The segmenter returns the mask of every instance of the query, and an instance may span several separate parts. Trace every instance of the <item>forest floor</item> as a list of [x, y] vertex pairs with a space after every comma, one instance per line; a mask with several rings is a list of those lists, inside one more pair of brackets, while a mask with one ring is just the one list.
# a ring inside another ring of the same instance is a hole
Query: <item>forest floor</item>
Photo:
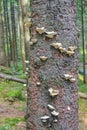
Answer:
[[87, 130], [87, 99], [79, 99], [79, 130]]
[[[22, 84], [13, 82], [12, 81], [2, 80], [0, 82], [0, 130], [26, 130], [26, 125], [24, 115], [25, 117], [26, 111], [26, 89]], [[79, 126], [80, 126], [79, 130], [87, 130], [87, 99], [84, 99], [80, 98], [78, 102], [79, 102]], [[86, 93], [87, 95], [87, 84], [83, 84], [82, 82], [82, 78], [83, 78], [80, 74], [79, 79], [79, 85], [80, 83], [79, 91], [82, 92]]]
[[0, 130], [26, 130], [26, 125], [24, 115], [25, 117], [26, 109], [26, 89], [22, 84], [10, 81], [4, 80], [0, 80]]
[[[17, 100], [12, 103], [8, 102], [9, 101], [4, 101], [2, 98], [0, 101], [0, 130], [26, 130], [26, 124], [24, 119], [25, 111], [23, 110], [23, 106], [26, 106], [26, 103], [22, 101], [17, 101]], [[87, 100], [83, 99], [79, 99], [79, 123], [80, 129], [78, 130], [87, 130]]]
[[0, 130], [26, 130], [26, 125], [24, 117], [25, 113], [24, 109], [23, 111], [23, 106], [25, 106], [25, 103], [20, 101], [14, 101], [14, 103], [9, 103], [8, 101], [4, 101], [3, 99], [1, 100], [0, 101]]

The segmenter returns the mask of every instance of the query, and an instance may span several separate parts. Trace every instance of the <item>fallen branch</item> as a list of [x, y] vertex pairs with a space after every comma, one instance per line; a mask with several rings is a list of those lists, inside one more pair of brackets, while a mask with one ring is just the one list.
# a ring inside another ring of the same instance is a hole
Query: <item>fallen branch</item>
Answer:
[[15, 76], [4, 74], [0, 74], [0, 78], [1, 78], [13, 81], [25, 84], [26, 82], [26, 80], [14, 77]]
[[79, 92], [78, 94], [80, 98], [82, 98], [87, 99], [87, 94], [86, 94]]

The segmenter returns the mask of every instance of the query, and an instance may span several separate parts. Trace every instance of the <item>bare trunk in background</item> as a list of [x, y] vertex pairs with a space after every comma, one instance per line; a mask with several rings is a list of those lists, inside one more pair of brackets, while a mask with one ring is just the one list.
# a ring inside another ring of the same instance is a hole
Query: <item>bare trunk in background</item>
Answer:
[[6, 66], [7, 64], [5, 50], [5, 45], [3, 41], [3, 30], [2, 23], [2, 19], [1, 6], [1, 2], [0, 4], [0, 65]]
[[26, 67], [25, 60], [26, 56], [25, 58], [25, 47], [24, 34], [23, 21], [22, 7], [22, 5], [21, 0], [19, 0], [19, 20], [20, 34], [20, 43], [21, 49], [22, 59], [23, 71], [25, 71]]
[[[32, 22], [31, 33], [31, 40], [33, 39], [37, 39], [37, 42], [35, 44], [31, 45], [30, 53], [29, 58], [30, 56], [30, 63], [29, 65], [31, 74], [30, 72], [29, 74], [30, 78], [28, 80], [28, 87], [27, 92], [28, 90], [27, 110], [27, 114], [26, 118], [27, 122], [27, 130], [78, 130], [78, 82], [77, 78], [78, 72], [78, 37], [77, 33], [76, 16], [76, 1], [74, 0], [32, 0], [31, 3]], [[53, 44], [53, 47], [51, 44], [53, 43], [61, 43], [62, 45], [63, 46], [58, 48], [57, 44]], [[50, 110], [51, 108], [49, 109], [49, 105], [53, 106], [55, 110]], [[52, 94], [57, 95], [54, 97], [52, 97]], [[60, 114], [57, 116], [58, 112]], [[50, 33], [52, 34], [50, 37]], [[39, 34], [38, 32], [40, 30]], [[40, 34], [42, 32], [44, 33]], [[69, 47], [72, 46], [71, 48]], [[40, 57], [43, 56], [45, 57]], [[59, 95], [58, 93], [59, 90]]]

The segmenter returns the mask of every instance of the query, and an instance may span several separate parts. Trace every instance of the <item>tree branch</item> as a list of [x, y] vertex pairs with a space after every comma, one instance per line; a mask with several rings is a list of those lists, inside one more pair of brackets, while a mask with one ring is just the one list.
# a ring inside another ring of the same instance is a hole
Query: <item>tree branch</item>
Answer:
[[15, 76], [4, 74], [0, 74], [0, 78], [1, 78], [13, 81], [21, 83], [24, 83], [22, 84], [26, 83], [26, 80], [14, 77]]
[[80, 93], [78, 93], [80, 98], [82, 98], [87, 99], [87, 94], [79, 92]]

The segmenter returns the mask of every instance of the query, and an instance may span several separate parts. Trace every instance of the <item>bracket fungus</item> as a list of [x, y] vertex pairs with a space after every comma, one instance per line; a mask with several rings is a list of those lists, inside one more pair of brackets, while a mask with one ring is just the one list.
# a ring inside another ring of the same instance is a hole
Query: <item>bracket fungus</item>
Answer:
[[71, 56], [76, 52], [72, 51], [66, 51], [66, 53], [70, 56]]
[[52, 39], [56, 34], [57, 36], [57, 32], [52, 31], [50, 32], [46, 32], [47, 35], [45, 36]]
[[77, 80], [72, 76], [74, 75], [68, 74], [64, 74], [65, 79], [71, 81], [71, 82], [75, 82]]
[[37, 39], [36, 38], [32, 38], [31, 41], [33, 44], [37, 42]]
[[25, 74], [28, 75], [28, 72], [26, 70]]
[[32, 39], [31, 40], [29, 43], [31, 45], [35, 44], [37, 41], [38, 40], [34, 38]]
[[68, 49], [68, 50], [73, 51], [74, 51], [78, 48], [75, 46], [70, 46]]
[[36, 30], [39, 34], [41, 34], [45, 33], [46, 29], [43, 27], [39, 28], [41, 27], [37, 27]]
[[48, 115], [44, 115], [46, 116], [43, 116], [40, 118], [43, 123], [45, 123], [49, 122], [50, 117]]
[[26, 68], [26, 71], [29, 71], [29, 68]]
[[75, 82], [77, 80], [73, 77], [69, 79], [71, 82]]
[[24, 61], [26, 62], [24, 63], [29, 64], [29, 61], [27, 60]]
[[71, 110], [72, 109], [68, 106], [67, 108], [69, 112]]
[[44, 56], [40, 56], [40, 59], [43, 61], [45, 61], [49, 58], [45, 56]]
[[57, 117], [59, 114], [59, 112], [56, 112], [55, 110], [50, 113], [55, 117]]
[[51, 88], [48, 90], [51, 97], [54, 97], [58, 95], [59, 94], [59, 90], [55, 90], [52, 88]]
[[54, 110], [56, 109], [52, 106], [53, 105], [48, 104], [48, 109], [53, 111]]
[[36, 85], [39, 86], [42, 84], [39, 82], [37, 82]]
[[56, 49], [60, 48], [61, 46], [62, 48], [62, 44], [60, 43], [51, 43], [53, 44], [49, 44]]
[[66, 48], [60, 47], [59, 48], [59, 49], [61, 53], [66, 52], [67, 52]]
[[54, 119], [53, 122], [56, 123], [59, 121], [56, 119]]
[[68, 80], [74, 77], [72, 76], [74, 75], [69, 74], [64, 74], [65, 79]]

